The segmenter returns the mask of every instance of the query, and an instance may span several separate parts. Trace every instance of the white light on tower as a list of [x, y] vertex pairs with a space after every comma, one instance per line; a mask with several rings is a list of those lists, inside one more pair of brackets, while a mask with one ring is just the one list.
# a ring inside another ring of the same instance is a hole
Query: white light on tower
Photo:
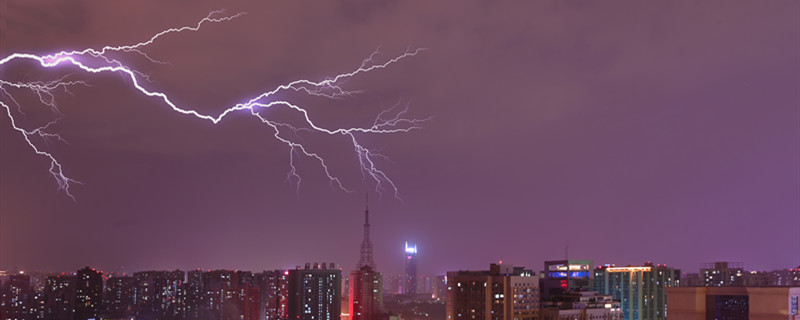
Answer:
[[417, 249], [416, 245], [410, 246], [409, 247], [407, 240], [405, 243], [405, 252], [408, 254], [415, 254], [417, 253]]

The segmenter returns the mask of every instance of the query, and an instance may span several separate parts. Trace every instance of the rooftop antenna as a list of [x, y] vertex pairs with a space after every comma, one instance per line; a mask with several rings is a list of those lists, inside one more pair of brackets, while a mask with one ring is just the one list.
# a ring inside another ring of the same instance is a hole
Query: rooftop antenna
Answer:
[[365, 197], [365, 205], [366, 203], [365, 214], [364, 232], [363, 241], [361, 247], [361, 254], [360, 259], [357, 266], [359, 269], [364, 266], [368, 266], [374, 270], [376, 267], [373, 257], [373, 249], [370, 237], [369, 211], [368, 206], [368, 192]]

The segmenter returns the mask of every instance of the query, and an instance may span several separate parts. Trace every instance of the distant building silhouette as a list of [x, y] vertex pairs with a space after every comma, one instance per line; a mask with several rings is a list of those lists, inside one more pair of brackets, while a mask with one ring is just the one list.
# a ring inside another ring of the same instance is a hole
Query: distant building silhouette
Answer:
[[415, 244], [410, 246], [407, 241], [405, 244], [405, 252], [406, 256], [405, 263], [405, 269], [403, 285], [403, 294], [417, 294], [417, 247]]
[[695, 287], [704, 286], [704, 282], [701, 278], [699, 273], [690, 273], [683, 275], [681, 281], [681, 286], [688, 287]]
[[388, 281], [384, 279], [385, 286], [385, 290], [390, 294], [402, 294], [404, 291], [404, 284], [405, 274], [396, 274], [389, 277]]
[[721, 287], [728, 286], [743, 286], [743, 280], [744, 270], [741, 263], [727, 262], [716, 262], [712, 263], [706, 264], [701, 268], [700, 273], [703, 278], [703, 286], [710, 286]]
[[800, 287], [800, 267], [792, 269], [788, 269], [768, 271], [752, 271], [744, 273], [744, 286], [785, 286]]
[[447, 279], [445, 275], [434, 276], [432, 297], [440, 301], [445, 301], [447, 294]]

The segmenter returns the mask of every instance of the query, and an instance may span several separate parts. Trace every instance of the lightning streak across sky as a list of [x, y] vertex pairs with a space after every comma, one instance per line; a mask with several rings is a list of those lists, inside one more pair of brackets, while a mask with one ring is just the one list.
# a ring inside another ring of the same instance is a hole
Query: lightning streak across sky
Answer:
[[[100, 49], [86, 49], [79, 51], [64, 51], [47, 55], [38, 55], [26, 53], [14, 53], [0, 60], [0, 68], [16, 60], [33, 60], [46, 69], [62, 65], [71, 65], [90, 74], [109, 72], [126, 76], [134, 88], [145, 95], [159, 99], [174, 111], [216, 124], [235, 111], [249, 112], [274, 131], [273, 137], [289, 147], [289, 172], [286, 178], [295, 183], [299, 191], [301, 180], [295, 161], [295, 156], [306, 156], [318, 162], [333, 187], [350, 192], [333, 172], [322, 155], [314, 151], [313, 147], [295, 139], [300, 132], [347, 137], [351, 143], [363, 176], [374, 181], [376, 191], [389, 190], [399, 199], [398, 188], [385, 172], [377, 166], [376, 159], [386, 159], [383, 155], [362, 145], [357, 138], [361, 134], [389, 134], [406, 132], [417, 129], [428, 119], [405, 118], [407, 107], [400, 107], [400, 103], [379, 113], [372, 125], [365, 127], [325, 128], [314, 122], [307, 109], [290, 101], [274, 99], [275, 94], [284, 91], [292, 91], [332, 99], [354, 96], [360, 91], [345, 90], [341, 85], [344, 81], [360, 74], [388, 67], [402, 59], [416, 55], [424, 49], [414, 49], [381, 63], [376, 62], [377, 51], [364, 60], [358, 69], [319, 81], [302, 79], [281, 85], [250, 98], [247, 102], [235, 104], [215, 116], [201, 113], [190, 108], [177, 105], [166, 93], [150, 88], [148, 77], [117, 59], [110, 57], [108, 53], [140, 55], [153, 63], [165, 63], [149, 56], [142, 50], [166, 34], [199, 30], [204, 23], [228, 21], [240, 17], [243, 13], [221, 17], [222, 11], [214, 11], [194, 25], [168, 29], [158, 33], [147, 40], [133, 45], [115, 46], [106, 46]], [[13, 82], [0, 79], [0, 103], [10, 121], [11, 127], [20, 134], [34, 152], [50, 161], [50, 173], [55, 179], [59, 188], [74, 200], [74, 196], [70, 191], [70, 185], [79, 182], [67, 176], [61, 163], [52, 153], [45, 150], [40, 144], [56, 141], [66, 142], [57, 134], [48, 132], [48, 127], [59, 119], [33, 129], [25, 129], [15, 118], [15, 114], [24, 114], [23, 107], [14, 96], [21, 91], [28, 91], [36, 96], [41, 104], [50, 108], [55, 115], [61, 116], [55, 98], [59, 90], [69, 93], [70, 86], [90, 85], [83, 81], [67, 81], [66, 76], [47, 82]], [[286, 107], [302, 116], [303, 124], [299, 126], [271, 119], [262, 111], [277, 106]]]

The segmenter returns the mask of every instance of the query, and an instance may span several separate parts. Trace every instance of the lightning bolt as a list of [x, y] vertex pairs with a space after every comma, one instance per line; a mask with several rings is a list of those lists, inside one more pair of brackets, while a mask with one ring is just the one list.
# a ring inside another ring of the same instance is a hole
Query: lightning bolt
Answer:
[[[388, 159], [378, 152], [364, 146], [358, 139], [359, 135], [403, 133], [418, 129], [431, 118], [417, 119], [405, 117], [409, 107], [399, 103], [379, 113], [371, 127], [326, 128], [315, 123], [307, 109], [290, 101], [274, 98], [280, 92], [294, 92], [332, 99], [356, 96], [361, 91], [344, 89], [343, 83], [358, 75], [386, 68], [402, 60], [418, 54], [425, 49], [409, 49], [402, 54], [382, 62], [375, 62], [380, 53], [377, 49], [354, 70], [318, 81], [302, 79], [283, 84], [254, 96], [243, 103], [238, 103], [215, 115], [201, 113], [189, 107], [179, 106], [166, 93], [148, 88], [149, 79], [145, 74], [134, 69], [117, 59], [110, 57], [110, 53], [139, 55], [151, 62], [160, 64], [167, 63], [153, 58], [144, 51], [146, 47], [167, 34], [197, 31], [206, 23], [215, 23], [233, 20], [246, 13], [223, 16], [223, 11], [212, 11], [195, 25], [167, 29], [156, 34], [147, 40], [132, 45], [108, 46], [98, 49], [90, 48], [78, 51], [62, 51], [54, 54], [38, 55], [27, 53], [13, 53], [0, 60], [0, 68], [16, 60], [33, 60], [44, 68], [51, 68], [61, 65], [70, 65], [88, 74], [115, 73], [125, 76], [133, 87], [144, 95], [159, 99], [173, 111], [216, 124], [235, 112], [248, 112], [274, 131], [273, 137], [289, 147], [289, 170], [286, 180], [295, 183], [298, 193], [302, 180], [296, 164], [296, 157], [303, 156], [315, 160], [323, 170], [332, 187], [351, 192], [329, 166], [325, 158], [310, 145], [298, 138], [301, 133], [347, 137], [352, 147], [364, 179], [372, 180], [378, 193], [388, 190], [399, 200], [399, 191], [393, 180], [377, 166], [376, 159]], [[20, 134], [34, 152], [50, 161], [50, 173], [57, 182], [58, 188], [75, 201], [69, 187], [80, 182], [67, 176], [61, 163], [52, 153], [42, 148], [41, 143], [66, 142], [60, 135], [48, 131], [49, 127], [58, 121], [61, 114], [55, 99], [60, 90], [70, 94], [69, 87], [90, 85], [84, 81], [75, 81], [62, 77], [55, 80], [44, 82], [13, 82], [0, 79], [0, 103], [10, 121], [11, 127]], [[21, 91], [27, 91], [38, 97], [38, 102], [47, 107], [58, 117], [45, 125], [32, 129], [24, 129], [15, 118], [15, 114], [24, 115], [23, 107], [14, 96]], [[264, 110], [279, 106], [286, 107], [302, 116], [302, 125], [296, 125], [268, 118]]]

